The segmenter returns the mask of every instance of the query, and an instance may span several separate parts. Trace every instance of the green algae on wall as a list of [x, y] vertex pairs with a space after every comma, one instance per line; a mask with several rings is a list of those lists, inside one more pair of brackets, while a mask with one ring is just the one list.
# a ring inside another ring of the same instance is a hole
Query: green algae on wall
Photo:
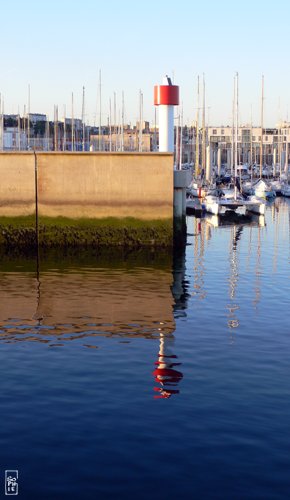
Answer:
[[36, 234], [36, 219], [34, 214], [29, 216], [7, 217], [0, 217], [0, 246], [26, 248], [34, 247], [37, 245]]
[[173, 238], [172, 220], [159, 220], [145, 221], [132, 218], [116, 219], [118, 218], [94, 219], [70, 219], [59, 217], [55, 218], [41, 217], [39, 223], [39, 245], [48, 247], [59, 246], [90, 246], [94, 247], [103, 246], [129, 246], [133, 247], [148, 246], [171, 246]]
[[47, 217], [40, 217], [37, 228], [34, 216], [16, 218], [4, 217], [0, 218], [0, 245], [12, 247], [16, 246], [23, 247], [32, 247], [37, 246], [37, 242], [40, 247], [75, 247], [79, 246], [90, 247], [122, 246], [129, 247], [155, 246], [164, 247], [172, 246], [173, 238], [173, 233], [172, 220], [152, 220], [147, 221], [131, 218], [127, 218], [119, 219], [115, 218], [97, 219], [72, 219], [60, 217], [53, 218]]

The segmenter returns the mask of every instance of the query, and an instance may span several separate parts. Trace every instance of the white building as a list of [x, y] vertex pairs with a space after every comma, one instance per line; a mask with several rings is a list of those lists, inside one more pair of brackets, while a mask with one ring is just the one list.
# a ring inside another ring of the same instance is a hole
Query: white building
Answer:
[[67, 126], [71, 127], [73, 123], [74, 129], [75, 130], [82, 130], [83, 124], [82, 120], [81, 119], [73, 118], [75, 119], [69, 118], [63, 118], [59, 120], [61, 123], [65, 123], [65, 126]]
[[27, 148], [27, 138], [26, 134], [22, 131], [19, 132], [19, 131], [18, 127], [7, 127], [4, 131], [3, 138], [0, 133], [0, 146], [2, 150], [26, 150]]
[[[288, 161], [290, 137], [290, 123], [282, 123], [273, 128], [263, 128], [263, 136], [261, 127], [244, 126], [238, 127], [238, 163], [255, 163], [260, 164], [261, 150], [263, 155], [262, 164], [272, 165], [280, 162], [282, 163]], [[218, 149], [221, 153], [222, 162], [227, 164], [233, 161], [232, 154], [233, 144], [235, 140], [233, 127], [229, 126], [220, 126], [218, 127], [208, 127], [207, 132], [207, 142], [210, 146], [211, 152], [212, 163], [217, 164]]]

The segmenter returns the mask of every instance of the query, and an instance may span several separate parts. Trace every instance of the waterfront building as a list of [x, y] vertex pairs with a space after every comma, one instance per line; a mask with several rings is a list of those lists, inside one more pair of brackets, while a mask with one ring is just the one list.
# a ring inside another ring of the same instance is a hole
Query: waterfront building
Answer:
[[[255, 127], [248, 125], [239, 127], [238, 132], [238, 164], [251, 164], [255, 163], [259, 165], [272, 165], [281, 164], [282, 168], [286, 162], [286, 156], [288, 165], [290, 134], [290, 124], [285, 122], [277, 125], [275, 128], [267, 128]], [[229, 126], [225, 127], [208, 127], [207, 136], [211, 151], [212, 164], [217, 165], [218, 150], [221, 149], [221, 159], [222, 163], [227, 164], [232, 161], [233, 128]]]
[[4, 130], [3, 137], [3, 145], [2, 143], [3, 148], [1, 148], [8, 151], [19, 150], [23, 150], [27, 149], [27, 138], [26, 134], [22, 131], [21, 131], [16, 127], [8, 127]]
[[92, 130], [90, 136], [90, 151], [130, 151], [149, 152], [153, 150], [152, 141], [153, 137], [149, 128], [149, 122], [143, 122], [144, 128], [140, 132], [139, 122], [137, 122], [135, 126], [125, 125], [122, 130], [121, 126], [103, 127], [101, 129], [101, 135], [99, 135], [99, 130]]
[[[283, 169], [289, 162], [290, 123], [286, 122], [282, 122], [273, 128], [264, 128], [248, 125], [240, 126], [238, 130], [238, 163], [242, 164], [246, 163], [251, 164], [281, 166]], [[218, 155], [221, 159], [221, 163], [229, 167], [233, 166], [233, 153], [234, 133], [233, 126], [208, 126], [204, 135], [201, 127], [198, 131], [198, 145], [199, 157], [198, 162], [201, 166], [203, 154], [202, 147], [209, 147], [211, 165], [214, 166], [218, 164]], [[196, 125], [191, 127], [184, 127], [182, 134], [183, 141], [182, 150], [182, 163], [196, 163], [196, 142], [197, 136]], [[205, 137], [205, 144], [203, 144], [202, 138], [203, 134]], [[175, 152], [178, 157], [179, 151]]]

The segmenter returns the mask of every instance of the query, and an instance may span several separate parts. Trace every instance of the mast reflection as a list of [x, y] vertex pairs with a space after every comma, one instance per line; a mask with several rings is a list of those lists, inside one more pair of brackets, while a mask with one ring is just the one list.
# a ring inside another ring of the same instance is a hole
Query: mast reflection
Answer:
[[[243, 236], [244, 228], [247, 227], [250, 229], [248, 254], [247, 261], [247, 267], [249, 267], [250, 263], [249, 261], [252, 253], [252, 228], [258, 228], [257, 260], [255, 270], [256, 278], [259, 279], [260, 252], [261, 252], [260, 237], [260, 229], [265, 226], [265, 220], [263, 216], [255, 216], [257, 215], [245, 216], [235, 215], [230, 217], [216, 216], [206, 216], [205, 219], [206, 225], [209, 225], [214, 228], [219, 228], [221, 227], [228, 228], [230, 232], [229, 245], [229, 255], [228, 259], [229, 263], [229, 274], [228, 278], [229, 286], [229, 297], [230, 301], [227, 305], [227, 326], [230, 332], [230, 339], [232, 343], [234, 340], [233, 332], [239, 327], [240, 323], [238, 313], [240, 307], [236, 298], [239, 279], [239, 254], [240, 242]], [[255, 298], [254, 303], [259, 300], [260, 292], [260, 286], [256, 280], [255, 287]]]
[[208, 242], [211, 236], [210, 231], [210, 227], [205, 229], [204, 228], [201, 223], [201, 219], [195, 218], [193, 222], [194, 224], [194, 230], [195, 236], [193, 246], [194, 244], [193, 259], [194, 257], [193, 270], [193, 275], [194, 281], [192, 294], [199, 300], [204, 300], [207, 296], [204, 284], [205, 266], [204, 261], [205, 245], [205, 241]]

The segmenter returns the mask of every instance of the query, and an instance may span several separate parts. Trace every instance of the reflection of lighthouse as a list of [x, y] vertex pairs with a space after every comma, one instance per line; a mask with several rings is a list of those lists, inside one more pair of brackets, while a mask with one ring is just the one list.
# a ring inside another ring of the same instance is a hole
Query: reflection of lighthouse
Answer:
[[175, 388], [183, 377], [183, 374], [179, 371], [174, 368], [182, 363], [174, 362], [177, 358], [176, 355], [172, 354], [170, 347], [170, 343], [174, 342], [174, 336], [164, 334], [160, 334], [160, 347], [158, 356], [158, 360], [155, 362], [156, 368], [153, 373], [155, 380], [160, 386], [154, 388], [155, 391], [160, 393], [154, 397], [157, 398], [167, 398], [171, 397], [171, 395], [179, 393], [179, 390]]
[[[175, 338], [173, 334], [169, 334], [160, 330], [158, 359], [155, 363], [155, 369], [153, 372], [154, 379], [158, 386], [153, 389], [160, 394], [155, 394], [155, 398], [168, 398], [175, 394], [179, 394], [178, 384], [184, 376], [176, 367], [182, 365], [177, 360], [177, 356], [173, 352], [173, 346]], [[187, 291], [188, 287], [188, 283], [185, 279], [185, 248], [180, 248], [175, 250], [173, 257], [173, 274], [172, 293], [174, 301], [173, 309], [175, 318], [184, 316], [187, 306], [187, 302], [189, 295]]]

